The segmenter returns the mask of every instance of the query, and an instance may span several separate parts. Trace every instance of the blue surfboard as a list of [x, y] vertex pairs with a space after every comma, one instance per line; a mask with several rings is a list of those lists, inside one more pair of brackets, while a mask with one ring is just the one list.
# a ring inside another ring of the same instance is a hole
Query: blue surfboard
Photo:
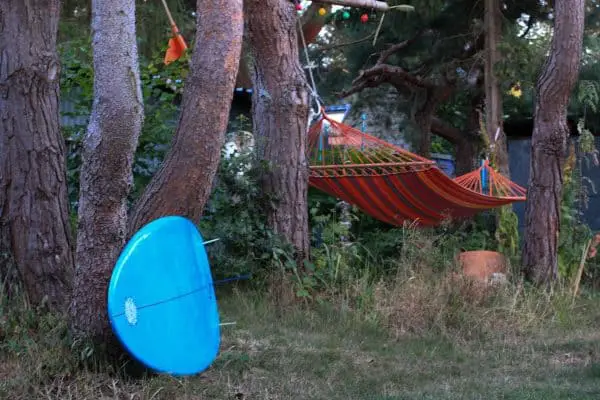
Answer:
[[192, 222], [185, 218], [176, 216], [168, 216], [156, 220], [141, 228], [128, 243], [122, 252], [113, 271], [108, 290], [108, 313], [113, 330], [128, 351], [146, 366], [160, 372], [176, 375], [191, 375], [201, 372], [210, 366], [218, 354], [220, 339], [219, 317], [210, 268], [202, 237]]

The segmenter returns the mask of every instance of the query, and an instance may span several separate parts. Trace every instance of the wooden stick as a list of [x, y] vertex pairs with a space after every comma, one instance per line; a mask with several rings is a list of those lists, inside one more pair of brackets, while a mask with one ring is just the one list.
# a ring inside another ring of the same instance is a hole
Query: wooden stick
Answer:
[[176, 28], [176, 24], [173, 18], [166, 2], [166, 0], [162, 0], [162, 3], [164, 7], [171, 26]]
[[319, 3], [324, 3], [350, 7], [365, 8], [371, 8], [380, 11], [386, 11], [390, 10], [390, 6], [386, 2], [382, 1], [374, 0], [318, 0]]
[[374, 36], [375, 36], [373, 40], [372, 45], [375, 46], [377, 39], [383, 23], [385, 16], [385, 11], [382, 15]]
[[593, 239], [591, 239], [585, 244], [584, 248], [578, 271], [574, 285], [573, 294], [572, 304], [574, 304], [579, 288], [585, 264], [589, 250], [592, 244]]

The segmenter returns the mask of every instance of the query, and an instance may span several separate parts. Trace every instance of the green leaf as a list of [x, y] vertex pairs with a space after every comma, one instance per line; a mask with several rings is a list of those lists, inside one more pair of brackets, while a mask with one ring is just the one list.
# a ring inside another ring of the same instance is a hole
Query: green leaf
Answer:
[[304, 267], [308, 270], [311, 271], [315, 271], [316, 268], [314, 264], [311, 262], [307, 260], [304, 260], [303, 263]]

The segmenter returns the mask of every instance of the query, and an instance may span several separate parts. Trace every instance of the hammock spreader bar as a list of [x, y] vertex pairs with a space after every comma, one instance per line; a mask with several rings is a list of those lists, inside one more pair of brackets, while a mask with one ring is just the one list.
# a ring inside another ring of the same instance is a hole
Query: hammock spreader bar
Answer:
[[[487, 161], [478, 169], [462, 176], [452, 179], [440, 170], [434, 162], [336, 121], [322, 113], [322, 117], [309, 130], [308, 147], [310, 163], [310, 185], [322, 191], [356, 206], [376, 219], [396, 226], [415, 221], [420, 225], [431, 226], [438, 225], [448, 218], [458, 219], [472, 216], [482, 211], [525, 200], [526, 190], [492, 169]], [[321, 133], [325, 120], [329, 124], [326, 137]], [[487, 182], [482, 182], [482, 176], [487, 178]]]

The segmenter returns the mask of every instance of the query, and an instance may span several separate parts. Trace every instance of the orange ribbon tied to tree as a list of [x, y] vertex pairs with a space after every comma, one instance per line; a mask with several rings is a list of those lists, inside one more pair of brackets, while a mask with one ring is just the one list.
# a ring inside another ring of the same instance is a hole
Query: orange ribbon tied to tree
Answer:
[[166, 0], [161, 0], [164, 7], [172, 29], [173, 37], [169, 39], [168, 48], [165, 54], [164, 63], [167, 65], [174, 61], [175, 61], [182, 57], [188, 47], [175, 22], [167, 5]]

